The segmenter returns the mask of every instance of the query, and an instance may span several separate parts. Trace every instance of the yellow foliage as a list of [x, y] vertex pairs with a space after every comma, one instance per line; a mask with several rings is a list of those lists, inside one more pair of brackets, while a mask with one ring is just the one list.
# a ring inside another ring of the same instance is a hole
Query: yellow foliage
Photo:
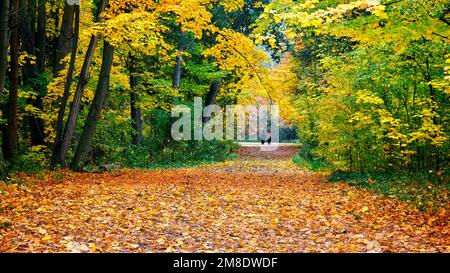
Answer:
[[292, 57], [290, 55], [286, 55], [281, 62], [272, 68], [265, 71], [260, 71], [259, 77], [244, 77], [239, 84], [240, 92], [238, 99], [239, 103], [244, 104], [252, 104], [259, 103], [268, 104], [271, 102], [279, 106], [281, 116], [283, 120], [290, 123], [296, 121], [298, 117], [297, 112], [294, 106], [294, 93], [297, 86], [297, 78], [292, 67], [294, 66]]
[[224, 8], [225, 10], [229, 12], [239, 10], [244, 6], [244, 0], [221, 0], [220, 3]]
[[220, 68], [229, 71], [236, 71], [239, 75], [250, 74], [254, 75], [260, 67], [261, 69], [263, 63], [268, 60], [267, 56], [265, 52], [257, 48], [251, 39], [242, 34], [229, 29], [219, 30], [216, 40], [216, 45], [204, 51], [203, 55], [207, 57], [213, 57]]

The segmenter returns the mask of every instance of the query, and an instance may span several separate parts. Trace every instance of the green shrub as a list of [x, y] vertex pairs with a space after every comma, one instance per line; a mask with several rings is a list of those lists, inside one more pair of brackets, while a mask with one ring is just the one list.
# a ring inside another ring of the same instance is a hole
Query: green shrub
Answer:
[[47, 146], [42, 145], [36, 145], [38, 146], [33, 146], [27, 150], [20, 153], [15, 160], [13, 167], [12, 172], [19, 172], [38, 173], [42, 172], [46, 168], [47, 168], [49, 163], [50, 153]]
[[112, 110], [105, 113], [99, 121], [92, 145], [86, 162], [87, 168], [84, 170], [96, 170], [95, 166], [98, 166], [110, 163], [122, 163], [124, 167], [131, 168], [151, 168], [165, 166], [182, 166], [209, 162], [222, 161], [228, 159], [233, 150], [237, 148], [237, 144], [231, 141], [173, 141], [170, 135], [170, 114], [167, 110], [159, 109], [148, 110], [143, 112], [144, 127], [143, 134], [143, 141], [141, 145], [132, 145], [132, 131], [131, 122], [127, 112]]
[[309, 158], [301, 155], [297, 155], [292, 157], [293, 162], [303, 168], [314, 171], [329, 171], [331, 167], [326, 161], [322, 159], [319, 159]]

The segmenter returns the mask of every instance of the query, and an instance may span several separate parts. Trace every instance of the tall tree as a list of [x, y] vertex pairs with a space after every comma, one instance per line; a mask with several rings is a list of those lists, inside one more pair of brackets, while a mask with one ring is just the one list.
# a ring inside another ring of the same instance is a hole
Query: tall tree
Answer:
[[[216, 80], [211, 83], [210, 86], [209, 90], [206, 96], [205, 103], [205, 107], [207, 106], [216, 104], [216, 102], [217, 96], [220, 90], [221, 84], [221, 80], [219, 79], [220, 80]], [[205, 123], [209, 121], [210, 119], [210, 117], [203, 117], [203, 122]]]
[[[99, 37], [96, 35], [92, 35], [88, 47], [78, 81], [77, 85], [71, 105], [68, 117], [62, 133], [56, 137], [56, 141], [52, 157], [51, 165], [54, 167], [58, 164], [65, 165], [65, 161], [72, 138], [81, 104], [84, 89], [88, 81], [89, 77], [90, 66], [91, 66], [95, 50]], [[99, 21], [100, 16], [104, 11], [108, 3], [108, 0], [101, 0], [97, 9], [97, 13], [94, 20]]]
[[[53, 24], [48, 26], [51, 28], [55, 29], [55, 30], [59, 28], [60, 24], [60, 9], [61, 1], [59, 0], [49, 0], [49, 3], [52, 8], [49, 13], [49, 19], [50, 17]], [[47, 44], [47, 46], [49, 50], [49, 54], [48, 59], [49, 65], [52, 69], [54, 72], [57, 61], [57, 52], [59, 40], [59, 38], [56, 34]]]
[[[19, 0], [19, 11], [20, 21], [19, 25], [20, 35], [23, 47], [29, 56], [36, 56], [36, 50], [35, 37], [30, 15], [28, 8], [28, 4], [27, 0]], [[43, 94], [34, 81], [38, 75], [36, 63], [31, 58], [27, 58], [23, 70], [23, 84], [32, 86], [36, 94], [35, 98], [29, 98], [28, 103], [32, 105], [36, 109], [42, 109], [42, 100]], [[44, 122], [38, 113], [30, 112], [28, 116], [28, 120], [30, 127], [31, 145], [43, 145], [45, 136], [44, 131]]]
[[12, 0], [12, 31], [10, 41], [10, 76], [11, 86], [9, 92], [9, 97], [6, 111], [7, 113], [7, 122], [6, 131], [3, 140], [4, 153], [5, 159], [10, 160], [13, 158], [17, 151], [17, 143], [18, 139], [17, 126], [17, 114], [19, 75], [19, 31], [17, 27], [17, 24], [19, 16], [19, 0]]
[[93, 139], [99, 117], [103, 108], [109, 92], [110, 73], [113, 61], [114, 51], [114, 47], [109, 42], [104, 41], [102, 63], [98, 83], [94, 97], [81, 135], [79, 141], [74, 157], [70, 165], [71, 169], [77, 170], [81, 169], [82, 165], [89, 150]]
[[[60, 141], [63, 129], [64, 121], [64, 117], [66, 109], [70, 94], [70, 90], [73, 80], [73, 72], [74, 72], [76, 56], [78, 47], [79, 33], [79, 25], [80, 9], [78, 5], [75, 5], [75, 9], [74, 14], [75, 14], [74, 23], [74, 36], [72, 40], [71, 52], [71, 56], [65, 82], [63, 95], [60, 100], [60, 102], [56, 126], [56, 145], [59, 146], [61, 141]], [[59, 161], [59, 163], [63, 163], [62, 160], [58, 160], [54, 159], [53, 162]]]
[[76, 6], [80, 6], [73, 4], [69, 4], [70, 1], [66, 1], [66, 3], [64, 7], [64, 11], [61, 26], [60, 33], [56, 50], [56, 53], [54, 69], [54, 76], [65, 67], [65, 63], [61, 61], [71, 52], [71, 48], [73, 43], [72, 40], [74, 38], [73, 27], [73, 21], [75, 14]]
[[221, 81], [220, 79], [212, 82], [210, 86], [209, 91], [207, 94], [205, 101], [205, 106], [212, 105], [216, 103], [217, 96], [220, 90], [221, 85]]
[[131, 116], [133, 131], [133, 144], [137, 145], [141, 145], [142, 141], [142, 128], [143, 124], [141, 114], [141, 110], [139, 104], [139, 95], [135, 89], [138, 85], [139, 81], [137, 73], [136, 60], [134, 56], [130, 52], [129, 57], [129, 61], [130, 83], [130, 98], [131, 112]]
[[[18, 22], [22, 44], [23, 47], [29, 56], [36, 56], [36, 51], [34, 26], [32, 22], [28, 8], [28, 4], [27, 0], [19, 0], [19, 13], [20, 19]], [[32, 79], [36, 77], [36, 64], [30, 59], [32, 58], [27, 58], [23, 70], [23, 76], [24, 84], [31, 84]]]
[[[4, 96], [3, 95], [3, 89], [5, 84], [7, 65], [8, 48], [9, 44], [8, 42], [9, 38], [8, 36], [9, 29], [8, 25], [9, 17], [9, 0], [2, 0], [0, 8], [0, 97]], [[2, 177], [6, 175], [6, 172], [4, 158], [3, 147], [0, 151], [0, 176]], [[3, 138], [5, 139], [6, 130], [3, 125], [2, 132]]]
[[37, 20], [36, 43], [36, 60], [38, 73], [43, 74], [41, 73], [45, 72], [46, 40], [45, 34], [46, 28], [46, 20], [47, 16], [46, 11], [46, 4], [47, 0], [38, 0], [38, 11]]
[[173, 87], [178, 89], [179, 88], [180, 88], [181, 79], [182, 69], [182, 55], [184, 51], [185, 51], [187, 47], [183, 43], [182, 39], [181, 37], [179, 44], [179, 51], [176, 57], [176, 60], [174, 68], [173, 81]]
[[2, 95], [5, 82], [7, 65], [8, 45], [9, 47], [8, 40], [8, 33], [9, 29], [8, 25], [9, 17], [9, 0], [2, 0], [0, 10], [0, 93]]

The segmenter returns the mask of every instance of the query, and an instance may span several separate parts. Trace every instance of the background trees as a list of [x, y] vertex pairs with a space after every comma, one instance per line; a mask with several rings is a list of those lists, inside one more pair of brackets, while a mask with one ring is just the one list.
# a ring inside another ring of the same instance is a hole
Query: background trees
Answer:
[[5, 87], [2, 93], [2, 153], [10, 168], [32, 169], [36, 165], [44, 167], [70, 166], [77, 169], [112, 162], [122, 162], [127, 165], [145, 167], [158, 162], [175, 162], [222, 157], [210, 149], [230, 150], [224, 143], [170, 142], [170, 109], [173, 104], [192, 101], [194, 96], [201, 96], [205, 104], [274, 103], [279, 104], [285, 123], [298, 128], [302, 155], [307, 158], [326, 162], [335, 168], [349, 171], [432, 170], [438, 174], [448, 169], [449, 136], [448, 115], [449, 88], [448, 71], [449, 7], [447, 1], [372, 1], [328, 1], [306, 0], [299, 1], [213, 0], [114, 1], [100, 0], [84, 1], [80, 8], [61, 0], [3, 0], [0, 18], [0, 85]]
[[[245, 34], [250, 34], [251, 25], [263, 9], [260, 2], [237, 0], [211, 1], [190, 0], [186, 1], [167, 0], [155, 2], [151, 1], [114, 1], [100, 0], [84, 1], [81, 7], [61, 0], [22, 0], [18, 1], [3, 1], [2, 26], [2, 70], [4, 74], [7, 99], [3, 96], [3, 152], [11, 169], [31, 169], [45, 167], [70, 166], [75, 169], [81, 169], [87, 165], [95, 165], [117, 161], [132, 166], [147, 166], [162, 161], [208, 160], [224, 156], [229, 149], [224, 143], [172, 143], [169, 147], [164, 144], [168, 137], [166, 128], [171, 124], [168, 115], [172, 103], [191, 101], [194, 96], [202, 96], [210, 104], [216, 102], [221, 95], [221, 86], [238, 82], [247, 68], [244, 62], [251, 62], [253, 67], [260, 65], [264, 55]], [[209, 50], [219, 43], [226, 47], [227, 41], [221, 39], [226, 32], [236, 36], [230, 41], [235, 49], [227, 55], [242, 64], [234, 66], [219, 66], [216, 61], [224, 56]], [[237, 44], [237, 39], [245, 41], [246, 49]], [[211, 149], [220, 149], [224, 152], [210, 153]], [[259, 53], [253, 57], [244, 54], [254, 55], [254, 51]], [[4, 64], [8, 55], [9, 65]], [[16, 20], [16, 11], [21, 12]]]
[[[448, 40], [450, 34], [447, 21], [449, 6], [446, 1], [405, 1], [274, 1], [267, 6], [263, 15], [259, 18], [256, 36], [262, 43], [272, 43], [275, 49], [292, 52], [299, 82], [295, 98], [299, 119], [298, 124], [303, 156], [310, 158], [325, 160], [336, 168], [353, 171], [408, 170], [413, 171], [434, 170], [435, 174], [442, 175], [442, 169], [448, 170], [449, 136], [448, 116], [449, 83], [444, 74], [449, 52]], [[285, 34], [280, 38], [273, 34], [275, 28]]]

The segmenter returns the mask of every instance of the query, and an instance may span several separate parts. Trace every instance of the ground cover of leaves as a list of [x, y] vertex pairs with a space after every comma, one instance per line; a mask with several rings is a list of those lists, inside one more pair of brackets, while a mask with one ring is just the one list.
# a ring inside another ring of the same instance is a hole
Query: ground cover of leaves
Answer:
[[149, 171], [137, 170], [123, 170], [111, 173], [97, 174], [75, 173], [66, 171], [48, 172], [40, 179], [24, 176], [20, 177], [28, 186], [2, 184], [0, 195], [0, 252], [450, 252], [450, 233], [448, 207], [435, 212], [422, 212], [408, 207], [403, 203], [343, 184], [326, 182], [323, 176], [302, 170], [290, 161], [292, 150], [285, 147], [276, 152], [260, 152], [256, 147], [240, 149], [241, 158], [235, 160], [193, 168]]

